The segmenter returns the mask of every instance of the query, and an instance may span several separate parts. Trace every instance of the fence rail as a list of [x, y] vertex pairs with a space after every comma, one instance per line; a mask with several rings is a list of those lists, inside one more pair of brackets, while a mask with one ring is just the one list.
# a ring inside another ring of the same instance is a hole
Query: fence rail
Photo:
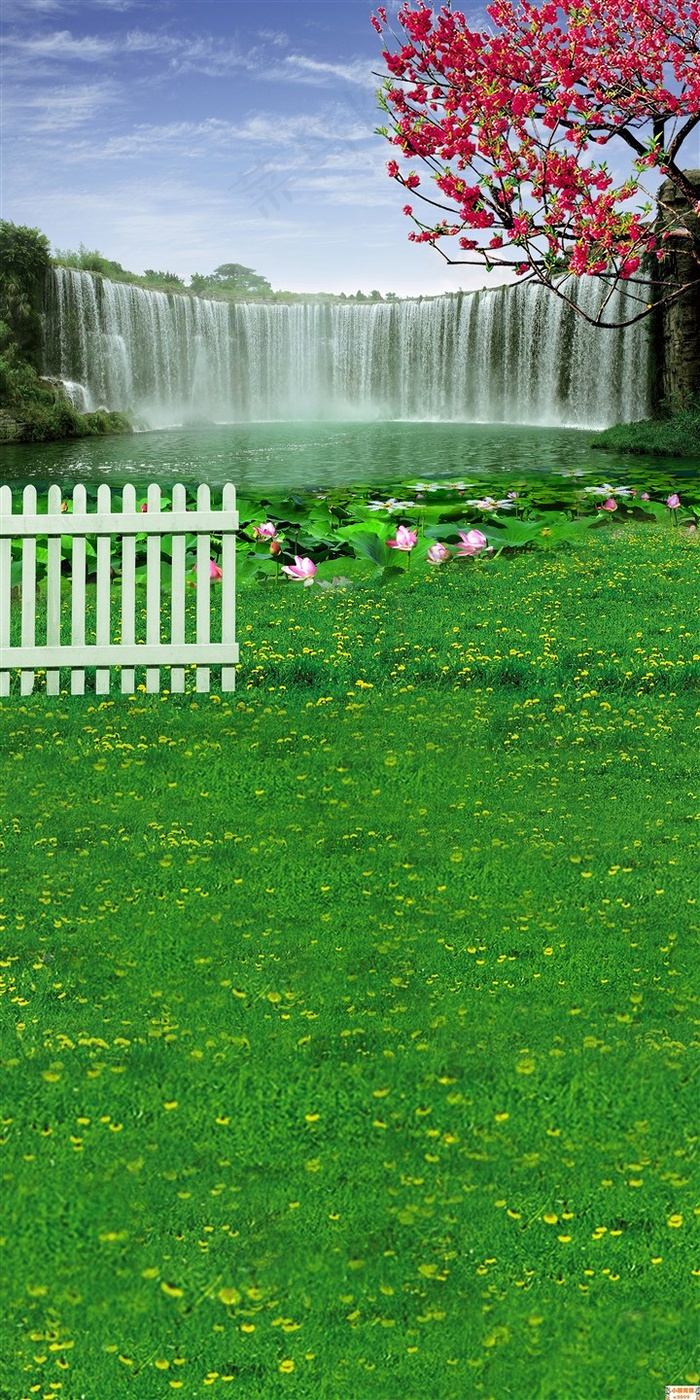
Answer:
[[[185, 692], [185, 666], [196, 666], [196, 691], [210, 691], [210, 665], [221, 666], [221, 691], [234, 691], [239, 649], [235, 637], [235, 534], [239, 524], [234, 486], [228, 482], [223, 489], [222, 509], [212, 509], [209, 486], [198, 486], [196, 510], [187, 510], [185, 486], [174, 485], [170, 510], [163, 510], [160, 486], [149, 485], [145, 511], [137, 511], [134, 485], [125, 486], [121, 494], [121, 509], [113, 510], [112, 487], [98, 487], [96, 511], [88, 511], [86, 487], [78, 484], [72, 492], [71, 511], [58, 484], [49, 487], [46, 513], [38, 512], [36, 487], [24, 487], [21, 512], [14, 513], [11, 487], [0, 486], [0, 697], [10, 694], [10, 671], [19, 668], [21, 696], [33, 693], [36, 669], [45, 669], [47, 695], [59, 694], [61, 668], [71, 669], [71, 694], [85, 694], [85, 667], [95, 667], [95, 693], [109, 693], [111, 667], [121, 667], [121, 693], [135, 692], [135, 666], [146, 666], [146, 692], [157, 693], [161, 690], [161, 667], [170, 666], [170, 692]], [[212, 533], [221, 538], [221, 641], [211, 641], [211, 588], [210, 565]], [[11, 646], [12, 540], [21, 541], [21, 643]], [[196, 554], [195, 640], [186, 639], [187, 537], [193, 537]], [[37, 640], [37, 540], [46, 540], [46, 640]], [[62, 541], [69, 537], [71, 552], [70, 597], [70, 642], [61, 638]], [[145, 637], [137, 636], [136, 536], [145, 536]], [[172, 537], [169, 588], [170, 640], [162, 640], [163, 536]], [[88, 547], [95, 560], [95, 641], [86, 640]], [[113, 580], [113, 539], [120, 544], [120, 574]], [[121, 593], [117, 621], [113, 604], [116, 592]]]

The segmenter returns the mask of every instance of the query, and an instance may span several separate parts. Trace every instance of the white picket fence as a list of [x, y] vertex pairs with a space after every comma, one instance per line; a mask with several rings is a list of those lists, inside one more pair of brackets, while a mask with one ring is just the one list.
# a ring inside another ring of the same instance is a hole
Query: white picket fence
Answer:
[[[209, 486], [198, 486], [196, 510], [187, 510], [185, 486], [173, 486], [171, 510], [163, 510], [159, 485], [148, 486], [146, 512], [137, 511], [134, 485], [123, 487], [120, 509], [112, 510], [112, 488], [99, 485], [96, 511], [88, 512], [85, 486], [74, 487], [71, 512], [58, 484], [48, 489], [47, 513], [38, 514], [36, 487], [24, 487], [21, 513], [14, 513], [11, 487], [0, 486], [0, 696], [10, 695], [10, 671], [19, 668], [21, 696], [33, 693], [36, 669], [46, 670], [46, 693], [60, 694], [61, 668], [71, 668], [71, 694], [85, 693], [85, 667], [95, 667], [95, 689], [98, 694], [109, 693], [111, 667], [121, 667], [121, 693], [135, 693], [135, 667], [146, 666], [145, 691], [157, 694], [161, 688], [161, 667], [170, 666], [170, 692], [185, 691], [185, 666], [196, 666], [196, 691], [210, 691], [210, 665], [221, 666], [221, 691], [234, 691], [239, 650], [235, 637], [235, 533], [239, 525], [234, 485], [225, 484], [221, 510], [212, 509]], [[221, 641], [211, 641], [210, 534], [221, 537], [221, 580], [213, 585], [221, 591]], [[196, 535], [196, 641], [186, 641], [186, 536]], [[21, 645], [11, 646], [12, 539], [21, 540]], [[61, 537], [71, 537], [70, 642], [61, 640]], [[37, 641], [37, 540], [47, 540], [46, 638]], [[86, 540], [95, 538], [95, 642], [86, 642]], [[171, 577], [169, 583], [170, 640], [162, 640], [161, 541], [172, 535]], [[137, 640], [137, 622], [142, 623], [143, 595], [136, 581], [136, 535], [146, 535], [145, 636]], [[121, 537], [121, 569], [118, 578], [112, 579], [111, 554], [113, 537]]]

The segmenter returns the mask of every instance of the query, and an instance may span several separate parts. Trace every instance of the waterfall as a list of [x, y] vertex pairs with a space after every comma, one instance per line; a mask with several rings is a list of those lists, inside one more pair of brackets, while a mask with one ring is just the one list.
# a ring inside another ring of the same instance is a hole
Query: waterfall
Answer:
[[[400, 419], [502, 422], [596, 428], [649, 416], [650, 338], [645, 321], [620, 331], [594, 329], [553, 293], [533, 284], [394, 303], [228, 303], [146, 289], [58, 266], [48, 275], [46, 291], [46, 373], [83, 388], [85, 402], [136, 413], [153, 427], [182, 422], [306, 419]], [[590, 277], [571, 284], [580, 307], [592, 309], [599, 291]], [[608, 307], [609, 319], [623, 319], [629, 291], [618, 287]]]

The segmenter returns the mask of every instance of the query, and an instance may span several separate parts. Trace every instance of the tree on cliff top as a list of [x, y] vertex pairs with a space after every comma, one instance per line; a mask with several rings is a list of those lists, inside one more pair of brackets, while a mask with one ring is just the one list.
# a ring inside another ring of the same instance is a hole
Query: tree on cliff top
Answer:
[[207, 276], [192, 274], [189, 287], [199, 295], [206, 295], [206, 293], [221, 293], [243, 297], [252, 296], [266, 296], [272, 294], [272, 287], [268, 280], [248, 267], [236, 263], [220, 265], [213, 273]]
[[[379, 98], [390, 125], [379, 130], [408, 161], [420, 160], [433, 178], [425, 192], [418, 174], [390, 160], [387, 173], [426, 206], [425, 223], [408, 203], [403, 210], [415, 225], [409, 239], [436, 247], [448, 263], [510, 269], [526, 280], [537, 280], [574, 306], [566, 278], [594, 275], [603, 290], [597, 315], [584, 315], [593, 324], [612, 327], [640, 320], [652, 311], [649, 284], [656, 304], [667, 304], [686, 294], [700, 276], [700, 192], [680, 167], [681, 149], [700, 122], [700, 0], [560, 0], [534, 5], [525, 0], [496, 0], [487, 7], [495, 32], [470, 29], [463, 15], [446, 4], [439, 12], [407, 0], [397, 17], [404, 35], [390, 31], [384, 8], [371, 21], [386, 44], [387, 30], [395, 42], [382, 53], [390, 75]], [[657, 172], [667, 177], [659, 207], [665, 227], [654, 227], [644, 172]], [[628, 287], [632, 309], [623, 322], [605, 319], [611, 295], [620, 282]], [[616, 181], [598, 148], [624, 160], [634, 173]], [[678, 276], [674, 252], [685, 253], [690, 275]], [[442, 245], [455, 239], [463, 256], [451, 257]]]

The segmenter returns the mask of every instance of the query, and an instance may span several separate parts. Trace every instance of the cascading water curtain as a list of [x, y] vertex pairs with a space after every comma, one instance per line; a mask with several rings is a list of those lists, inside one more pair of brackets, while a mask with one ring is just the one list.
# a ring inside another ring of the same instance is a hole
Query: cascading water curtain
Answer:
[[[620, 331], [595, 329], [553, 293], [532, 284], [392, 303], [230, 303], [148, 290], [59, 266], [46, 279], [46, 372], [69, 383], [74, 402], [134, 412], [153, 426], [186, 422], [364, 418], [523, 423], [596, 428], [650, 414], [650, 336], [647, 321]], [[593, 311], [599, 290], [592, 277], [572, 284], [580, 307]], [[610, 319], [623, 319], [629, 293], [618, 287], [608, 307]]]

